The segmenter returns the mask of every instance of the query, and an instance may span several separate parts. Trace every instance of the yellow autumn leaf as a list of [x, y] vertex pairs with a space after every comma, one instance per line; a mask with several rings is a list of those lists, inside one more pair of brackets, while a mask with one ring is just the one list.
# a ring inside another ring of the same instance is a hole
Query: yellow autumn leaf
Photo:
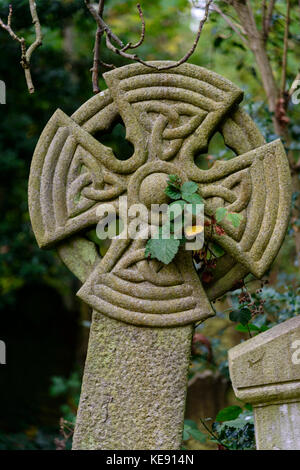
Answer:
[[200, 225], [196, 225], [194, 226], [187, 226], [185, 229], [185, 234], [187, 237], [191, 237], [196, 235], [202, 232], [204, 228], [204, 227]]

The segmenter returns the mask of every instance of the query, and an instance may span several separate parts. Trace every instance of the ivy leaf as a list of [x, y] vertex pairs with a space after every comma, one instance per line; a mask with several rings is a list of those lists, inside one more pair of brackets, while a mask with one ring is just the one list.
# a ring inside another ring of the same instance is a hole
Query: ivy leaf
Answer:
[[174, 186], [175, 187], [179, 189], [180, 187], [181, 180], [179, 176], [177, 175], [172, 175], [172, 174], [168, 176], [168, 185]]
[[253, 425], [254, 423], [253, 412], [252, 412], [248, 410], [243, 410], [245, 411], [240, 411], [238, 416], [234, 419], [223, 421], [219, 428], [219, 432], [223, 430], [225, 427], [237, 429], [237, 430], [242, 429], [248, 424]]
[[187, 420], [184, 420], [184, 426], [187, 427], [194, 429], [198, 429], [197, 423], [194, 421], [189, 419], [185, 419]]
[[210, 242], [209, 247], [213, 253], [216, 257], [220, 257], [223, 256], [225, 252], [221, 246], [216, 243], [211, 243]]
[[198, 429], [197, 423], [192, 420], [184, 420], [184, 425], [183, 440], [187, 440], [191, 437], [192, 437], [196, 440], [203, 443], [206, 441], [207, 437], [205, 434]]
[[246, 325], [238, 324], [235, 328], [237, 331], [241, 332], [248, 333], [249, 330], [254, 332], [259, 333], [266, 331], [270, 328], [269, 327], [265, 325], [261, 327], [256, 326], [255, 324], [249, 323], [246, 327]]
[[180, 243], [180, 240], [172, 238], [166, 239], [159, 238], [157, 239], [148, 239], [145, 250], [145, 255], [146, 259], [150, 255], [151, 259], [155, 258], [164, 263], [165, 264], [169, 264], [174, 258], [178, 251]]
[[191, 181], [189, 181], [184, 183], [183, 183], [181, 187], [181, 191], [182, 193], [191, 194], [196, 193], [198, 189], [198, 185], [195, 183]]
[[199, 194], [195, 193], [191, 194], [191, 193], [182, 192], [182, 199], [183, 199], [188, 202], [192, 204], [203, 204], [203, 199]]
[[169, 185], [168, 185], [164, 192], [172, 199], [177, 200], [181, 199], [181, 194], [180, 190], [173, 186]]
[[206, 440], [207, 436], [199, 430], [197, 429], [190, 429], [190, 435], [196, 440], [202, 443], [204, 443]]
[[249, 309], [245, 307], [244, 308], [230, 312], [230, 313], [229, 317], [231, 321], [240, 323], [243, 325], [247, 325], [248, 323], [251, 319], [251, 313]]
[[241, 414], [242, 410], [242, 408], [238, 406], [234, 405], [235, 406], [230, 406], [223, 409], [217, 414], [216, 419], [217, 422], [221, 422], [234, 420]]
[[218, 223], [221, 222], [227, 213], [227, 209], [224, 207], [220, 207], [216, 209], [216, 220]]
[[227, 213], [227, 220], [230, 221], [235, 228], [239, 227], [240, 224], [243, 216], [241, 214], [233, 213]]
[[252, 331], [260, 332], [260, 329], [254, 325], [250, 323], [247, 325], [245, 325], [239, 324], [235, 327], [236, 331], [243, 332], [247, 333], [249, 330]]
[[[169, 220], [172, 220], [180, 215], [184, 209], [184, 206], [187, 204], [182, 199], [172, 202], [168, 207], [168, 214]], [[181, 211], [180, 213], [179, 208], [180, 206]]]

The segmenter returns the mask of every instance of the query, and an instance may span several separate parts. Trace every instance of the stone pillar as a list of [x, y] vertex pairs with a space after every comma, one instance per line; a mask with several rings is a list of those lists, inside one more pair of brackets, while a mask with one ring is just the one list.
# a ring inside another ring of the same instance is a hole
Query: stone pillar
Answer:
[[256, 444], [258, 450], [300, 450], [300, 316], [297, 316], [229, 350], [229, 360], [230, 374], [236, 396], [243, 401], [252, 404], [254, 409]]
[[73, 449], [100, 450], [145, 450], [178, 450], [181, 445], [187, 385], [187, 378], [190, 356], [193, 326], [170, 328], [156, 328], [138, 327], [120, 322], [94, 311], [80, 401], [73, 441]]

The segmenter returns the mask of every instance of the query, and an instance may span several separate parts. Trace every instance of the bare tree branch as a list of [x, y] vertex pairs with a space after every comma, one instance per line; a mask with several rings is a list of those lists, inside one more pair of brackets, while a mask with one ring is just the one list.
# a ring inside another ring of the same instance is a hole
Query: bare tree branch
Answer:
[[[275, 113], [279, 91], [275, 79], [270, 61], [268, 56], [263, 37], [263, 33], [259, 31], [256, 23], [250, 1], [248, 0], [225, 0], [225, 2], [233, 7], [237, 14], [241, 24], [247, 36], [249, 46], [255, 57], [261, 76], [263, 85], [267, 96], [269, 108], [271, 112]], [[280, 129], [275, 122], [274, 124], [276, 128], [275, 131], [280, 135]]]
[[96, 9], [91, 5], [90, 0], [84, 0], [87, 7], [91, 14], [94, 18], [96, 22], [100, 29], [112, 38], [121, 48], [125, 46], [124, 45], [122, 41], [116, 36], [98, 13]]
[[214, 3], [213, 8], [213, 10], [220, 14], [225, 21], [231, 28], [239, 37], [247, 46], [249, 46], [248, 42], [246, 38], [241, 32], [238, 26], [216, 5]]
[[[286, 72], [287, 50], [289, 12], [286, 16], [284, 49], [283, 54], [283, 62], [281, 82], [276, 82], [271, 62], [267, 53], [267, 41], [271, 23], [272, 15], [275, 5], [275, 1], [271, 0], [266, 11], [264, 24], [265, 30], [259, 31], [258, 27], [255, 21], [250, 2], [250, 0], [224, 0], [224, 2], [231, 6], [235, 11], [240, 21], [246, 32], [250, 48], [254, 55], [262, 79], [262, 83], [267, 97], [269, 110], [273, 114], [272, 118], [276, 134], [284, 138], [287, 145], [290, 146], [292, 138], [287, 125], [289, 121], [287, 114], [287, 108], [288, 102], [298, 87], [298, 80], [300, 80], [300, 71], [297, 75], [289, 91], [286, 91]], [[287, 154], [292, 174], [292, 186], [294, 192], [300, 192], [299, 168], [297, 163], [295, 166], [295, 154], [291, 147]], [[294, 237], [295, 238], [296, 252], [300, 254], [300, 232], [295, 232]], [[298, 214], [293, 210], [293, 217], [298, 218]]]
[[106, 68], [110, 69], [114, 69], [117, 67], [113, 64], [106, 63], [101, 60], [99, 60], [99, 64]]
[[23, 38], [18, 37], [14, 32], [11, 27], [12, 15], [13, 14], [12, 5], [9, 5], [9, 12], [7, 22], [7, 24], [6, 25], [0, 17], [0, 25], [2, 28], [3, 29], [7, 31], [12, 38], [20, 43], [22, 43]]
[[[99, 69], [100, 49], [101, 39], [104, 31], [102, 27], [98, 24], [95, 36], [94, 53], [93, 61], [92, 76], [93, 92], [96, 94], [100, 92], [99, 83]], [[97, 12], [100, 18], [102, 18], [103, 14], [104, 6], [104, 0], [99, 0], [98, 10]]]
[[35, 0], [29, 0], [29, 5], [32, 19], [35, 29], [35, 40], [27, 50], [25, 39], [23, 37], [19, 37], [13, 30], [11, 26], [13, 12], [12, 5], [9, 5], [9, 12], [7, 21], [7, 25], [0, 18], [0, 27], [8, 32], [12, 39], [20, 43], [21, 51], [21, 60], [20, 62], [24, 70], [27, 85], [29, 93], [33, 94], [35, 90], [32, 80], [30, 66], [30, 61], [33, 53], [42, 43], [42, 33], [39, 18], [37, 13]]
[[210, 5], [211, 5], [213, 0], [207, 0], [206, 3], [205, 8], [204, 15], [202, 19], [199, 23], [198, 30], [193, 44], [189, 51], [178, 61], [172, 66], [168, 66], [164, 68], [159, 68], [160, 70], [164, 69], [164, 70], [172, 68], [180, 65], [186, 62], [191, 56], [194, 52], [198, 44], [201, 34], [204, 25], [208, 18], [209, 11]]
[[137, 7], [141, 21], [142, 27], [141, 32], [140, 39], [137, 43], [133, 45], [130, 43], [127, 44], [122, 50], [122, 51], [126, 51], [128, 49], [134, 49], [139, 47], [143, 43], [145, 36], [145, 22], [142, 10], [140, 4], [137, 4]]
[[[97, 28], [95, 36], [94, 54], [93, 63], [92, 74], [92, 78], [93, 92], [96, 94], [100, 92], [99, 83], [99, 64], [106, 68], [112, 69], [116, 67], [112, 64], [108, 64], [100, 60], [100, 51], [101, 39], [105, 31], [103, 23], [99, 21], [99, 17], [103, 22], [104, 0], [99, 0], [98, 8], [97, 12]], [[139, 47], [143, 43], [145, 36], [145, 22], [142, 10], [140, 4], [137, 4], [137, 7], [141, 21], [142, 26], [141, 33], [139, 41], [135, 44], [128, 43], [123, 47], [121, 49], [122, 53], [129, 49], [134, 49]], [[89, 10], [95, 19], [96, 19], [95, 13], [92, 11], [93, 7], [89, 2], [85, 2]], [[114, 40], [115, 38], [112, 33], [108, 32]]]
[[277, 0], [270, 0], [268, 4], [268, 6], [266, 6], [266, 0], [264, 1], [263, 10], [263, 26], [262, 24], [263, 30], [263, 38], [265, 42], [267, 41], [271, 25], [272, 16], [276, 1]]
[[[141, 36], [139, 41], [133, 45], [130, 43], [124, 45], [120, 38], [114, 34], [108, 25], [104, 21], [92, 5], [91, 6], [90, 0], [84, 0], [87, 7], [98, 25], [106, 36], [106, 45], [109, 50], [118, 55], [124, 58], [138, 62], [148, 67], [158, 70], [167, 70], [178, 66], [186, 62], [191, 56], [195, 50], [199, 41], [203, 27], [208, 17], [210, 7], [213, 1], [214, 0], [206, 0], [205, 10], [204, 15], [199, 24], [198, 30], [193, 44], [187, 53], [179, 60], [167, 66], [157, 66], [148, 62], [141, 58], [136, 54], [131, 54], [126, 51], [140, 46], [144, 40], [145, 36], [145, 23], [142, 10], [139, 4], [137, 6], [141, 20], [142, 26]], [[112, 43], [114, 42], [120, 47], [118, 48]]]
[[281, 78], [280, 95], [278, 98], [276, 109], [276, 113], [275, 115], [278, 122], [283, 130], [284, 130], [289, 122], [289, 119], [287, 115], [287, 110], [289, 99], [289, 93], [286, 89], [287, 62], [288, 42], [289, 31], [290, 21], [290, 0], [287, 0], [287, 6], [284, 36], [283, 52], [282, 63]]
[[42, 45], [42, 34], [41, 27], [38, 15], [37, 13], [36, 4], [35, 0], [29, 0], [30, 11], [32, 17], [32, 21], [34, 25], [36, 38], [35, 40], [28, 49], [26, 53], [26, 59], [29, 66], [30, 63], [31, 57], [33, 53], [36, 49]]
[[290, 22], [290, 0], [286, 0], [287, 2], [286, 18], [285, 25], [284, 38], [283, 53], [282, 64], [281, 85], [281, 95], [283, 96], [285, 92], [286, 84], [287, 59], [288, 45], [288, 41]]

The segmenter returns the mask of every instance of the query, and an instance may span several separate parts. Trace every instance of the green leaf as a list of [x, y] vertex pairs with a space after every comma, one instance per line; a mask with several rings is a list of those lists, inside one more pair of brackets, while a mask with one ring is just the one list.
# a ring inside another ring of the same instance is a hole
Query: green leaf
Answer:
[[269, 328], [268, 326], [264, 325], [261, 327], [256, 326], [255, 324], [249, 323], [245, 326], [239, 323], [235, 328], [236, 330], [240, 332], [245, 332], [246, 334], [249, 330], [255, 332], [260, 333], [268, 330]]
[[169, 182], [173, 184], [178, 184], [180, 181], [180, 177], [178, 175], [170, 174], [169, 176], [168, 174]]
[[195, 183], [191, 181], [189, 181], [184, 183], [183, 183], [181, 187], [181, 191], [182, 193], [191, 194], [196, 193], [198, 189], [198, 185]]
[[238, 228], [240, 224], [243, 217], [241, 214], [233, 213], [227, 213], [227, 220], [232, 223], [233, 227]]
[[247, 410], [245, 410], [240, 413], [236, 419], [224, 421], [220, 427], [218, 431], [222, 431], [225, 427], [237, 429], [237, 430], [242, 429], [248, 424], [252, 424], [253, 426], [254, 422], [253, 413]]
[[216, 257], [220, 257], [224, 255], [225, 252], [221, 246], [216, 243], [211, 243], [210, 242], [209, 247]]
[[153, 259], [154, 257], [165, 264], [169, 264], [174, 258], [178, 251], [180, 243], [180, 240], [172, 238], [168, 239], [164, 239], [158, 238], [160, 239], [152, 239], [148, 240], [146, 245], [145, 252], [145, 257], [149, 256]]
[[200, 195], [196, 193], [192, 194], [188, 193], [182, 193], [182, 199], [183, 199], [188, 202], [192, 204], [203, 204], [203, 199]]
[[175, 187], [168, 185], [164, 192], [172, 199], [177, 200], [181, 199], [181, 195], [180, 190]]
[[193, 429], [198, 429], [197, 423], [196, 422], [192, 420], [187, 419], [185, 420], [184, 421], [184, 425], [185, 427], [189, 427]]
[[217, 414], [216, 419], [217, 422], [221, 422], [234, 420], [241, 414], [242, 410], [242, 408], [234, 405], [235, 406], [230, 406], [223, 409]]
[[231, 321], [240, 323], [243, 325], [247, 325], [247, 324], [251, 319], [251, 313], [249, 309], [245, 307], [244, 307], [241, 309], [235, 310], [231, 312], [230, 313], [229, 317]]
[[[168, 212], [169, 220], [172, 220], [180, 215], [184, 209], [184, 207], [186, 204], [186, 202], [181, 199], [173, 202], [168, 206]], [[181, 210], [181, 212], [180, 213], [179, 206]]]
[[264, 332], [270, 329], [271, 328], [266, 325], [262, 325], [264, 326], [260, 327], [260, 332]]
[[190, 429], [190, 435], [196, 440], [202, 443], [206, 442], [207, 436], [199, 430], [197, 429]]
[[216, 220], [218, 223], [221, 222], [227, 213], [227, 209], [224, 207], [220, 207], [216, 209]]
[[256, 326], [261, 329], [262, 327], [266, 326], [268, 320], [267, 319], [267, 315], [265, 314], [261, 315], [259, 315], [255, 317], [252, 323]]
[[170, 175], [168, 176], [168, 180], [167, 182], [168, 186], [172, 186], [172, 187], [177, 189], [180, 190], [181, 182], [181, 178], [177, 175]]
[[183, 440], [188, 440], [191, 436], [196, 440], [203, 443], [206, 441], [207, 437], [204, 433], [199, 430], [196, 422], [192, 420], [185, 420], [184, 423], [184, 429]]
[[260, 328], [250, 323], [249, 323], [246, 325], [239, 324], [235, 327], [236, 331], [243, 332], [247, 333], [249, 330], [252, 331], [260, 332]]

